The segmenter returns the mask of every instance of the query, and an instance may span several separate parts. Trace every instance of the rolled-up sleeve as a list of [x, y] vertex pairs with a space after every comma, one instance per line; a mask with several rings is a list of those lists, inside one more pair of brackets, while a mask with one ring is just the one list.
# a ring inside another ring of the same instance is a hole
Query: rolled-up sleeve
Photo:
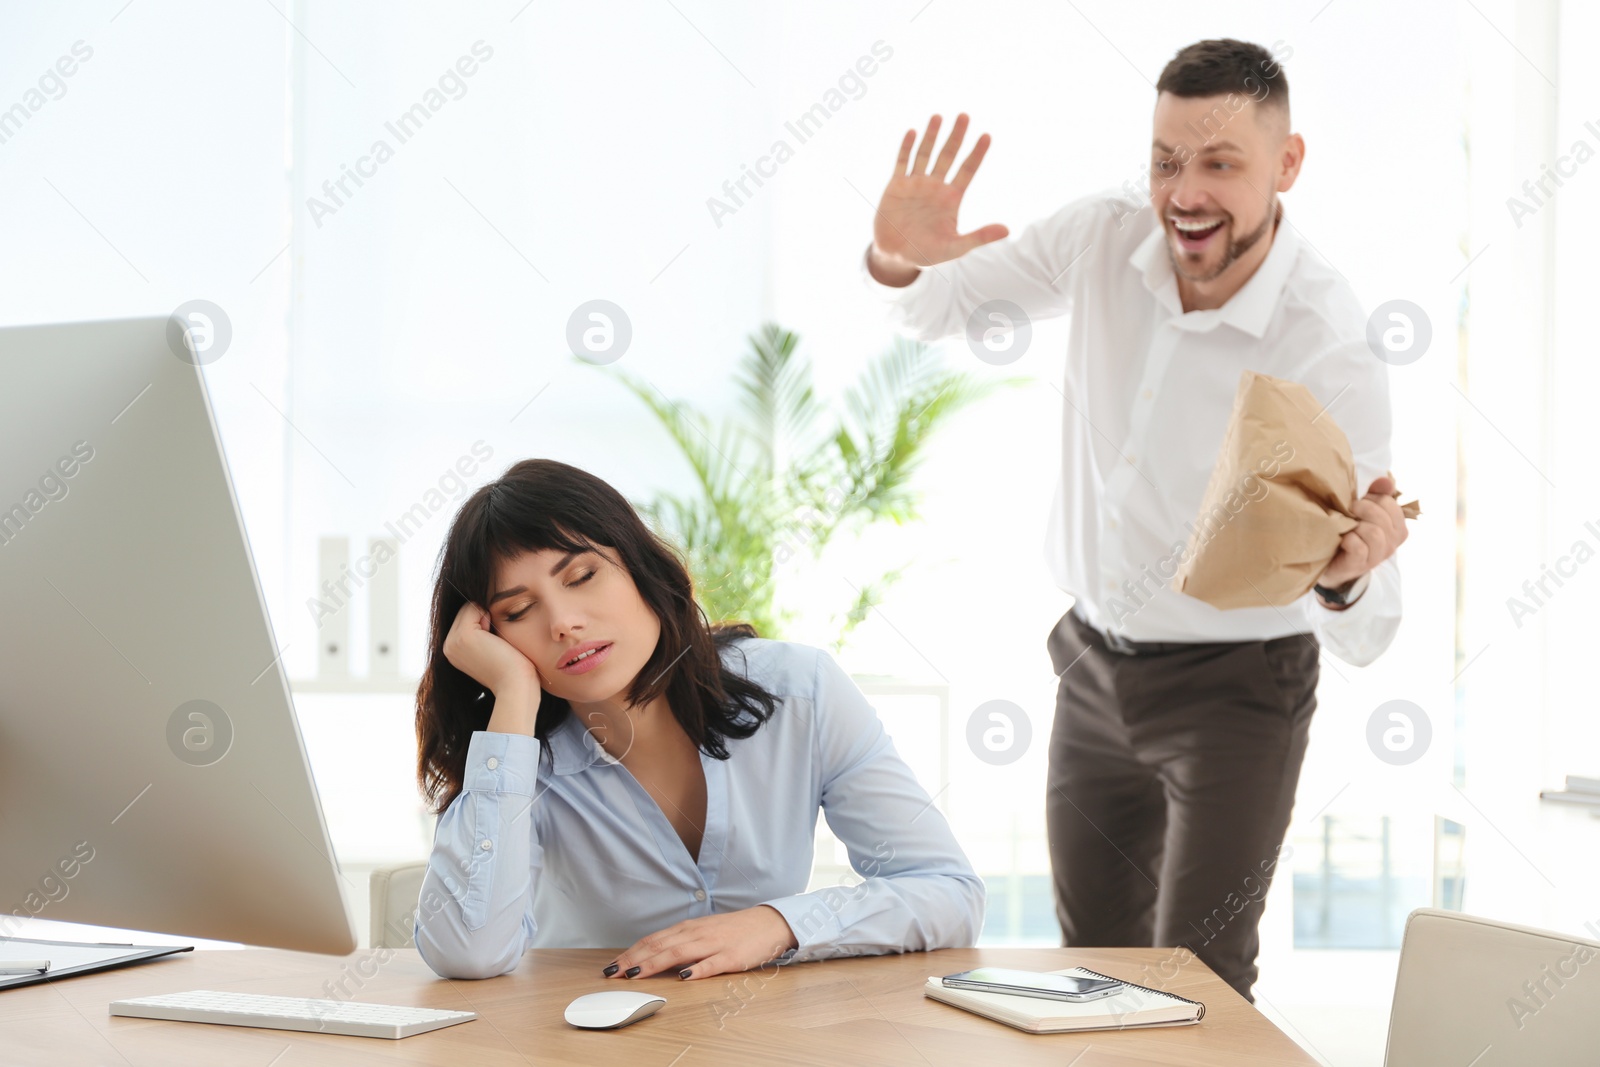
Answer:
[[821, 805], [829, 827], [846, 846], [851, 866], [865, 880], [854, 886], [838, 886], [764, 902], [784, 915], [799, 945], [781, 959], [785, 961], [971, 946], [982, 928], [986, 892], [940, 811], [896, 751], [868, 700], [828, 652], [819, 650], [813, 703], [816, 719], [813, 736], [822, 780]]
[[537, 796], [537, 768], [541, 745], [534, 737], [519, 734], [475, 730], [469, 742], [463, 788], [439, 818], [414, 927], [415, 944], [424, 961], [443, 978], [490, 978], [513, 970], [534, 935], [532, 889], [542, 866], [542, 850], [535, 835], [533, 811]]

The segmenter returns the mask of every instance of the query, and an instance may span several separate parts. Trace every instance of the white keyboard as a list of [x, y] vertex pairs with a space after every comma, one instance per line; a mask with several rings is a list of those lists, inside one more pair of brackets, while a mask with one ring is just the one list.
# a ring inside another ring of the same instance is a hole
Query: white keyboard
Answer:
[[197, 990], [186, 992], [114, 1001], [110, 1005], [110, 1015], [179, 1021], [211, 1023], [365, 1037], [398, 1039], [477, 1019], [475, 1012], [281, 996]]

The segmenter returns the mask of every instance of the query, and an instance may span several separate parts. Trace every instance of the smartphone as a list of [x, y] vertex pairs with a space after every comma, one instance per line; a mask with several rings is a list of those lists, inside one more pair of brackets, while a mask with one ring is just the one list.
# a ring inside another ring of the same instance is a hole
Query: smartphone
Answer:
[[1112, 995], [1124, 988], [1124, 983], [1109, 979], [1081, 977], [989, 967], [984, 967], [942, 977], [942, 984], [951, 987], [1074, 1002], [1088, 1001]]

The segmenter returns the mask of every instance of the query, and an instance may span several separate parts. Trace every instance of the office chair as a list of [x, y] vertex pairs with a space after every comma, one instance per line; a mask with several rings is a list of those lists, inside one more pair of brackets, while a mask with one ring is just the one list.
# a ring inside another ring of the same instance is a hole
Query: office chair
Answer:
[[1442, 1064], [1481, 1067], [1600, 1063], [1600, 942], [1447, 911], [1419, 908], [1408, 917], [1402, 945], [1384, 1067], [1435, 1067]]
[[371, 916], [370, 925], [372, 948], [414, 948], [413, 923], [427, 866], [427, 862], [417, 862], [373, 870], [370, 881]]

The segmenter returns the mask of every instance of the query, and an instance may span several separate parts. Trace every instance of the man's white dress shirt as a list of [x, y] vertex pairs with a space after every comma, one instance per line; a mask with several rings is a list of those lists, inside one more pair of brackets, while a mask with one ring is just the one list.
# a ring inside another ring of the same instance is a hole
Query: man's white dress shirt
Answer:
[[1365, 315], [1348, 281], [1302, 243], [1284, 214], [1267, 255], [1253, 275], [1221, 308], [1183, 312], [1163, 230], [1150, 204], [1107, 191], [1072, 202], [1015, 236], [922, 271], [912, 284], [898, 288], [876, 282], [861, 261], [866, 283], [881, 294], [899, 331], [926, 342], [965, 334], [979, 305], [1001, 298], [1019, 306], [1031, 320], [1070, 315], [1065, 374], [1061, 466], [1044, 550], [1053, 575], [1095, 627], [1138, 641], [1244, 641], [1315, 631], [1327, 649], [1356, 666], [1370, 663], [1388, 647], [1400, 623], [1400, 574], [1393, 556], [1373, 571], [1359, 599], [1342, 613], [1322, 607], [1310, 593], [1292, 606], [1220, 610], [1170, 588], [1177, 548], [1186, 545], [1232, 411], [1241, 371], [1252, 370], [1304, 384], [1351, 441], [1360, 493], [1390, 466], [1390, 412], [1386, 368], [1365, 343]]

